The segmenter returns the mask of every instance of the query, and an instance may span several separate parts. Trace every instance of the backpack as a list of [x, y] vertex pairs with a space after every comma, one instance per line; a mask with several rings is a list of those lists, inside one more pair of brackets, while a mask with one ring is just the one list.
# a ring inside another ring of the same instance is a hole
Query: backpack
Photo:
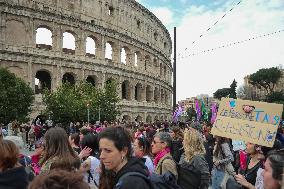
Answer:
[[201, 172], [192, 165], [190, 164], [177, 164], [178, 179], [177, 182], [179, 186], [183, 189], [197, 189], [200, 187], [201, 181]]
[[[197, 189], [200, 187], [201, 183], [201, 171], [197, 168], [193, 166], [193, 163], [176, 163], [177, 170], [178, 176], [177, 184], [179, 185], [181, 189]], [[206, 163], [206, 160], [204, 156], [203, 155], [198, 157], [202, 158]], [[191, 161], [195, 161], [195, 157], [194, 159]]]
[[177, 182], [175, 176], [170, 172], [166, 172], [165, 174], [161, 175], [160, 175], [153, 173], [149, 176], [148, 177], [138, 172], [129, 172], [120, 177], [120, 178], [115, 186], [115, 189], [120, 189], [122, 185], [124, 179], [128, 177], [129, 176], [135, 176], [143, 178], [149, 185], [151, 189], [181, 189], [177, 184]]

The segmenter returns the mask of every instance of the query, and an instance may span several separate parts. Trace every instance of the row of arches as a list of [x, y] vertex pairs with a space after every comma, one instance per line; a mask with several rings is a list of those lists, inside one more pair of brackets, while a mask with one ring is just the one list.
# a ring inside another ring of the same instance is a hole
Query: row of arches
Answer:
[[[139, 102], [144, 102], [142, 101], [160, 103], [169, 105], [170, 101], [169, 97], [170, 92], [169, 92], [164, 89], [158, 87], [154, 87], [150, 85], [143, 85], [143, 84], [139, 82], [134, 85], [128, 80], [124, 80], [119, 88], [121, 89], [121, 99], [131, 101], [131, 100], [135, 100]], [[44, 70], [40, 70], [36, 72], [35, 77], [35, 93], [38, 94], [42, 93], [45, 88], [49, 89], [50, 91], [52, 88], [52, 79], [51, 75], [48, 71]], [[64, 73], [61, 79], [62, 83], [64, 83], [68, 82], [73, 85], [77, 84], [76, 83], [76, 75], [71, 72]], [[100, 87], [98, 84], [98, 80], [97, 76], [93, 75], [88, 75], [86, 78], [86, 82], [90, 83], [94, 86], [96, 87]], [[110, 78], [105, 82], [108, 82], [114, 79]]]
[[[150, 55], [145, 55], [144, 58], [140, 51], [131, 51], [129, 47], [125, 45], [121, 45], [121, 47], [111, 40], [107, 40], [104, 44], [104, 48], [101, 47], [102, 42], [95, 36], [90, 35], [86, 37], [85, 43], [85, 55], [91, 57], [98, 57], [99, 51], [104, 51], [104, 57], [100, 57], [108, 60], [113, 61], [116, 56], [121, 60], [115, 60], [125, 65], [130, 65], [141, 68], [146, 71], [152, 72], [154, 71], [165, 78], [170, 77], [171, 70], [167, 66], [162, 63], [158, 63], [158, 58], [151, 58]], [[51, 50], [53, 46], [53, 40], [54, 36], [50, 27], [44, 26], [39, 26], [36, 31], [36, 47]], [[78, 41], [76, 33], [66, 30], [62, 35], [62, 51], [69, 54], [75, 54], [75, 49], [76, 51]]]
[[163, 121], [168, 120], [168, 116], [166, 115], [157, 115], [153, 116], [152, 113], [150, 116], [149, 114], [145, 117], [141, 115], [137, 114], [139, 115], [132, 116], [126, 113], [122, 117], [123, 120], [128, 122], [133, 121], [141, 122], [152, 123], [156, 121]]
[[[35, 94], [39, 94], [43, 92], [44, 89], [48, 89], [51, 90], [52, 88], [52, 80], [51, 76], [49, 72], [44, 70], [41, 70], [37, 72], [36, 73], [34, 80], [35, 78]], [[75, 75], [72, 73], [66, 72], [62, 77], [62, 83], [70, 83], [71, 85], [75, 85], [76, 83]], [[96, 87], [97, 87], [97, 81], [96, 76], [90, 75], [88, 77], [87, 75], [86, 81]]]
[[[124, 80], [121, 85], [122, 99], [127, 100], [135, 100], [139, 102], [143, 101], [159, 103], [169, 104], [168, 93], [165, 89], [160, 89], [157, 87], [152, 87], [151, 85], [147, 85], [143, 87], [144, 86], [140, 83], [139, 82], [133, 87], [128, 80]], [[145, 94], [145, 98], [143, 100], [143, 94]], [[132, 98], [132, 93], [134, 93], [133, 97]]]

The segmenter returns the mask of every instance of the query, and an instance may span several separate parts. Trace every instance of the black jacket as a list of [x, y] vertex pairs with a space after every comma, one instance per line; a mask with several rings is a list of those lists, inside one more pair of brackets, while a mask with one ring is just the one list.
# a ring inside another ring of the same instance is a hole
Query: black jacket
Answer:
[[28, 177], [24, 167], [22, 166], [20, 167], [15, 168], [2, 172], [0, 172], [0, 188], [3, 189], [26, 189], [28, 185]]
[[[148, 171], [146, 166], [145, 165], [145, 160], [141, 158], [142, 159], [135, 158], [131, 158], [123, 168], [116, 174], [115, 179], [115, 183], [117, 183], [118, 182], [120, 177], [129, 172], [138, 172], [146, 176], [148, 176]], [[120, 189], [150, 189], [150, 187], [145, 179], [142, 178], [138, 176], [128, 176], [124, 178], [122, 183], [120, 187]]]

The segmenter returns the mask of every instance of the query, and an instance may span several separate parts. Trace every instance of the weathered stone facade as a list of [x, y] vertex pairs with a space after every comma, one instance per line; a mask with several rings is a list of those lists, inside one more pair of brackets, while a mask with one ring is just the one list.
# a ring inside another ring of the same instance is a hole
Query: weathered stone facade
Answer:
[[[170, 58], [172, 43], [168, 32], [161, 22], [148, 10], [134, 0], [100, 0], [96, 1], [90, 0], [0, 0], [0, 66], [6, 68], [23, 79], [34, 89], [36, 93], [40, 93], [38, 84], [35, 84], [35, 78], [39, 79], [42, 84], [54, 91], [64, 80], [75, 82], [86, 80], [93, 82], [96, 87], [103, 87], [106, 81], [113, 79], [119, 83], [118, 92], [121, 98], [121, 117], [130, 120], [136, 119], [149, 122], [158, 119], [169, 119], [171, 114], [172, 90], [171, 80], [172, 70]], [[38, 28], [44, 28], [51, 32], [52, 45], [37, 44], [36, 40]], [[63, 35], [66, 31], [75, 37], [75, 49], [63, 48]], [[89, 36], [95, 43], [95, 54], [86, 53], [86, 40]], [[110, 58], [106, 58], [106, 43], [111, 46], [112, 53]], [[121, 60], [122, 48], [126, 54], [125, 64]]]

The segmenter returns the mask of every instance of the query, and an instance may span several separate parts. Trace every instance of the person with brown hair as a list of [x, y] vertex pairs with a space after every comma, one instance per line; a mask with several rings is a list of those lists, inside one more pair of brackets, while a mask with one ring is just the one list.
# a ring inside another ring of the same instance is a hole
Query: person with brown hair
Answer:
[[283, 176], [284, 162], [284, 153], [283, 148], [282, 150], [274, 151], [272, 151], [269, 153], [265, 163], [264, 166], [265, 167], [263, 173], [262, 173], [264, 181], [264, 188], [267, 189], [279, 189], [284, 186], [283, 184], [284, 183], [280, 181], [283, 180]]
[[63, 129], [59, 127], [54, 127], [56, 128], [52, 128], [47, 131], [44, 137], [44, 145], [45, 147], [43, 157], [41, 163], [42, 168], [41, 169], [41, 173], [43, 173], [55, 168], [60, 169], [68, 170], [71, 171], [76, 170], [80, 168], [80, 160], [78, 156], [69, 143], [67, 134], [64, 129]]
[[24, 167], [20, 165], [19, 161], [18, 163], [19, 150], [15, 144], [12, 141], [3, 139], [5, 140], [0, 140], [0, 188], [3, 189], [26, 189], [26, 188], [28, 184], [28, 176], [26, 172]]
[[99, 189], [111, 189], [115, 188], [126, 189], [149, 189], [150, 187], [145, 179], [140, 176], [130, 175], [126, 175], [132, 172], [136, 172], [147, 177], [147, 169], [142, 159], [132, 157], [132, 151], [131, 142], [132, 138], [129, 132], [125, 128], [121, 127], [109, 127], [102, 131], [99, 135], [99, 140], [100, 158], [102, 166], [102, 169], [100, 177]]
[[172, 145], [171, 154], [173, 158], [176, 162], [179, 162], [182, 154], [184, 153], [183, 146], [182, 141], [183, 143], [183, 132], [181, 128], [177, 126], [175, 126], [175, 128], [174, 126], [170, 132], [170, 134], [172, 138]]
[[83, 180], [83, 175], [79, 172], [70, 172], [63, 170], [59, 170], [55, 169], [46, 174], [42, 174], [36, 177], [30, 184], [28, 188], [29, 189], [79, 189], [90, 189], [89, 185]]
[[221, 185], [222, 185], [227, 182], [225, 181], [228, 179], [228, 175], [232, 175], [233, 176], [236, 174], [233, 169], [232, 162], [234, 161], [234, 157], [230, 149], [230, 147], [228, 139], [223, 137], [216, 137], [216, 139], [213, 154], [213, 163], [214, 163], [212, 171], [212, 189], [221, 189]]
[[145, 160], [145, 164], [147, 167], [150, 174], [152, 174], [154, 171], [154, 165], [152, 159], [151, 149], [151, 145], [147, 138], [143, 135], [139, 136], [141, 137], [136, 138], [133, 145], [134, 153], [135, 157], [142, 158], [146, 159]]

